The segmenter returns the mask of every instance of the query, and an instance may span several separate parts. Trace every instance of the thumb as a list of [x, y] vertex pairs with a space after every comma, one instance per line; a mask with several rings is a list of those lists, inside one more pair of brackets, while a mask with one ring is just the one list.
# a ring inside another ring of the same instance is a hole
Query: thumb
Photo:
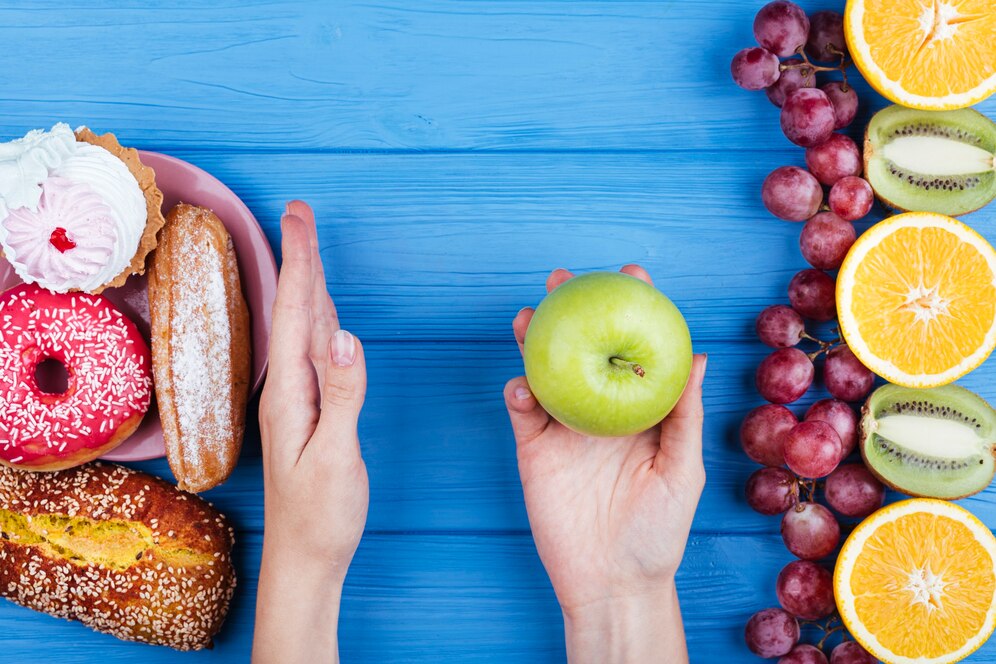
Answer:
[[550, 415], [541, 407], [529, 388], [525, 377], [520, 376], [509, 381], [506, 385], [504, 391], [505, 400], [516, 441], [517, 447], [527, 443], [537, 438], [546, 428], [550, 422]]
[[693, 357], [692, 369], [685, 390], [672, 411], [661, 424], [660, 451], [657, 458], [664, 462], [658, 467], [662, 472], [672, 466], [678, 465], [689, 471], [701, 468], [703, 462], [702, 455], [702, 431], [704, 415], [702, 399], [702, 388], [707, 362], [707, 354], [698, 354]]
[[358, 444], [357, 423], [365, 399], [366, 383], [366, 372], [364, 352], [360, 341], [346, 330], [341, 329], [332, 334], [328, 347], [329, 358], [325, 365], [321, 411], [312, 441], [326, 441], [319, 444], [337, 446]]

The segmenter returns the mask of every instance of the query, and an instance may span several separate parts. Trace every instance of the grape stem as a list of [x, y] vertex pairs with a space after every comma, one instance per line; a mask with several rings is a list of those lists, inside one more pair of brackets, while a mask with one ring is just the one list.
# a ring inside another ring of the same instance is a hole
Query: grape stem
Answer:
[[826, 66], [814, 64], [810, 59], [802, 46], [796, 52], [802, 59], [801, 63], [786, 64], [784, 62], [780, 64], [780, 70], [783, 71], [794, 69], [810, 68], [813, 72], [830, 72], [839, 71], [843, 78], [842, 84], [845, 92], [849, 87], [846, 70], [849, 65], [846, 54], [831, 46], [831, 52], [840, 57], [840, 63], [835, 66]]
[[807, 480], [797, 476], [797, 483], [799, 488], [805, 490], [806, 498], [806, 502], [815, 502], [815, 493], [817, 488], [815, 480]]
[[826, 349], [840, 342], [842, 340], [838, 337], [829, 341], [824, 341], [810, 335], [806, 332], [802, 332], [800, 336], [803, 339], [811, 341], [820, 345], [822, 349]]
[[842, 625], [838, 625], [826, 630], [824, 635], [816, 645], [816, 647], [822, 650], [827, 640], [832, 634], [840, 632], [844, 629]]

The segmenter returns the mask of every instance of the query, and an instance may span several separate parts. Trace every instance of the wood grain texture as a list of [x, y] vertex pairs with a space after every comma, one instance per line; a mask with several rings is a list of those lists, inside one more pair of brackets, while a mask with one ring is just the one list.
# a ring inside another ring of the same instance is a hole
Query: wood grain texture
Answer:
[[[775, 167], [804, 161], [779, 132], [777, 112], [761, 94], [743, 92], [729, 81], [729, 58], [751, 42], [750, 21], [763, 0], [563, 0], [191, 1], [92, 0], [84, 7], [54, 0], [0, 1], [1, 140], [60, 120], [118, 133], [124, 143], [185, 158], [218, 176], [246, 201], [276, 245], [279, 215], [287, 198], [306, 198], [318, 212], [323, 259], [344, 326], [365, 339], [371, 388], [360, 426], [372, 497], [368, 530], [347, 581], [341, 632], [344, 662], [563, 662], [560, 614], [530, 539], [500, 387], [522, 369], [508, 326], [518, 308], [539, 302], [548, 270], [560, 266], [585, 271], [642, 262], [687, 316], [697, 349], [707, 353], [705, 457], [708, 481], [679, 580], [693, 663], [758, 662], [742, 644], [742, 625], [753, 611], [774, 604], [773, 578], [789, 557], [778, 535], [778, 520], [752, 513], [741, 498], [742, 484], [755, 467], [738, 451], [737, 428], [744, 413], [760, 402], [752, 387], [752, 370], [768, 350], [753, 340], [752, 318], [766, 304], [785, 301], [786, 283], [804, 264], [797, 250], [798, 225], [776, 221], [759, 205], [759, 183]], [[186, 655], [125, 643], [0, 602], [0, 660], [16, 662], [246, 661], [249, 652], [262, 523], [261, 464], [253, 404], [242, 461], [228, 483], [206, 494], [236, 525], [240, 582], [232, 615], [213, 652]], [[991, 489], [963, 503], [991, 526], [996, 524], [996, 492]], [[991, 362], [960, 382], [992, 399], [996, 372]], [[996, 240], [996, 208], [966, 218], [990, 240]], [[852, 137], [881, 101], [858, 81], [863, 107]], [[969, 661], [996, 664], [996, 644], [990, 644]], [[135, 465], [169, 478], [165, 460]], [[800, 413], [823, 392], [817, 388], [796, 407]], [[805, 0], [810, 10], [844, 5]], [[979, 108], [996, 116], [996, 99]]]
[[[794, 273], [807, 266], [798, 251], [799, 225], [776, 220], [758, 202], [761, 183], [769, 171], [784, 163], [804, 164], [801, 149], [732, 160], [724, 152], [648, 154], [298, 155], [176, 153], [224, 179], [252, 208], [276, 247], [278, 235], [277, 221], [288, 195], [308, 199], [316, 208], [330, 287], [344, 322], [365, 340], [507, 340], [510, 321], [522, 306], [537, 304], [544, 294], [545, 277], [558, 265], [578, 271], [615, 269], [629, 262], [641, 263], [682, 310], [697, 341], [737, 341], [752, 338], [753, 315], [769, 303], [786, 300], [786, 286]], [[974, 216], [981, 231], [996, 240], [996, 229], [985, 211]]]
[[[8, 2], [0, 3], [0, 39], [9, 55], [44, 52], [44, 57], [17, 57], [17, 66], [4, 67], [2, 136], [57, 119], [116, 129], [124, 140], [165, 149], [307, 151], [352, 150], [697, 150], [707, 148], [743, 150], [789, 146], [774, 123], [754, 120], [773, 111], [766, 98], [731, 87], [727, 68], [733, 53], [752, 42], [751, 25], [756, 3], [731, 0], [709, 2], [584, 0], [431, 0], [243, 2], [118, 2], [98, 0], [84, 10], [68, 11], [60, 2]], [[825, 5], [811, 0], [802, 4], [817, 10]]]

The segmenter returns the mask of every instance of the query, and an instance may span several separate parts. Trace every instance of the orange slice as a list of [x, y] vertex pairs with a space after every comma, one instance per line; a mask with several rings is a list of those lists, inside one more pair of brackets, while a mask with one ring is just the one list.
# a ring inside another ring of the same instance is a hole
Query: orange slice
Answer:
[[984, 238], [960, 221], [937, 213], [913, 212], [892, 217], [870, 228], [852, 246], [840, 269], [837, 282], [837, 302], [840, 330], [849, 347], [865, 366], [892, 383], [908, 387], [936, 387], [950, 383], [980, 365], [996, 347], [996, 252]]
[[862, 646], [878, 659], [895, 664], [944, 664], [959, 661], [979, 648], [991, 635], [996, 624], [996, 537], [967, 510], [948, 502], [931, 499], [914, 499], [895, 503], [876, 512], [859, 525], [847, 539], [839, 555], [834, 576], [834, 588], [838, 609], [848, 631]]
[[969, 106], [983, 100], [996, 90], [996, 11], [992, 0], [847, 0], [844, 24], [848, 50], [865, 79], [881, 94], [896, 103], [914, 108], [930, 110], [947, 110]]

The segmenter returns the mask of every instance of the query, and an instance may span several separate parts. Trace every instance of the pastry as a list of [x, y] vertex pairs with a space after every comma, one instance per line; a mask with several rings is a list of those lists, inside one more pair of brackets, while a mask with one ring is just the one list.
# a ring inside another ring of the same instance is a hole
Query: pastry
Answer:
[[62, 618], [79, 621], [96, 630], [124, 639], [188, 650], [208, 648], [224, 620], [236, 582], [231, 559], [233, 533], [225, 518], [208, 503], [152, 476], [116, 465], [96, 463], [57, 473], [29, 473], [0, 466], [0, 595], [18, 604]]
[[241, 291], [238, 267], [232, 241], [220, 219], [209, 210], [181, 203], [169, 213], [150, 266], [148, 287], [152, 328], [151, 339], [153, 372], [168, 461], [180, 488], [198, 493], [222, 483], [234, 469], [241, 447], [250, 374], [249, 322], [247, 306]]
[[80, 291], [94, 293], [123, 284], [130, 275], [143, 272], [147, 254], [155, 247], [156, 235], [164, 222], [160, 208], [163, 197], [156, 185], [153, 169], [143, 166], [136, 150], [123, 148], [112, 133], [98, 136], [83, 126], [74, 133], [66, 124], [59, 123], [49, 131], [33, 130], [23, 138], [0, 145], [0, 247], [20, 279], [56, 292]]
[[[136, 430], [150, 405], [152, 387], [150, 350], [134, 323], [102, 295], [50, 293], [36, 285], [23, 284], [0, 294], [0, 464], [32, 470], [56, 471], [88, 462], [116, 447]], [[41, 363], [56, 363], [64, 368], [65, 384], [39, 385], [38, 370]]]

